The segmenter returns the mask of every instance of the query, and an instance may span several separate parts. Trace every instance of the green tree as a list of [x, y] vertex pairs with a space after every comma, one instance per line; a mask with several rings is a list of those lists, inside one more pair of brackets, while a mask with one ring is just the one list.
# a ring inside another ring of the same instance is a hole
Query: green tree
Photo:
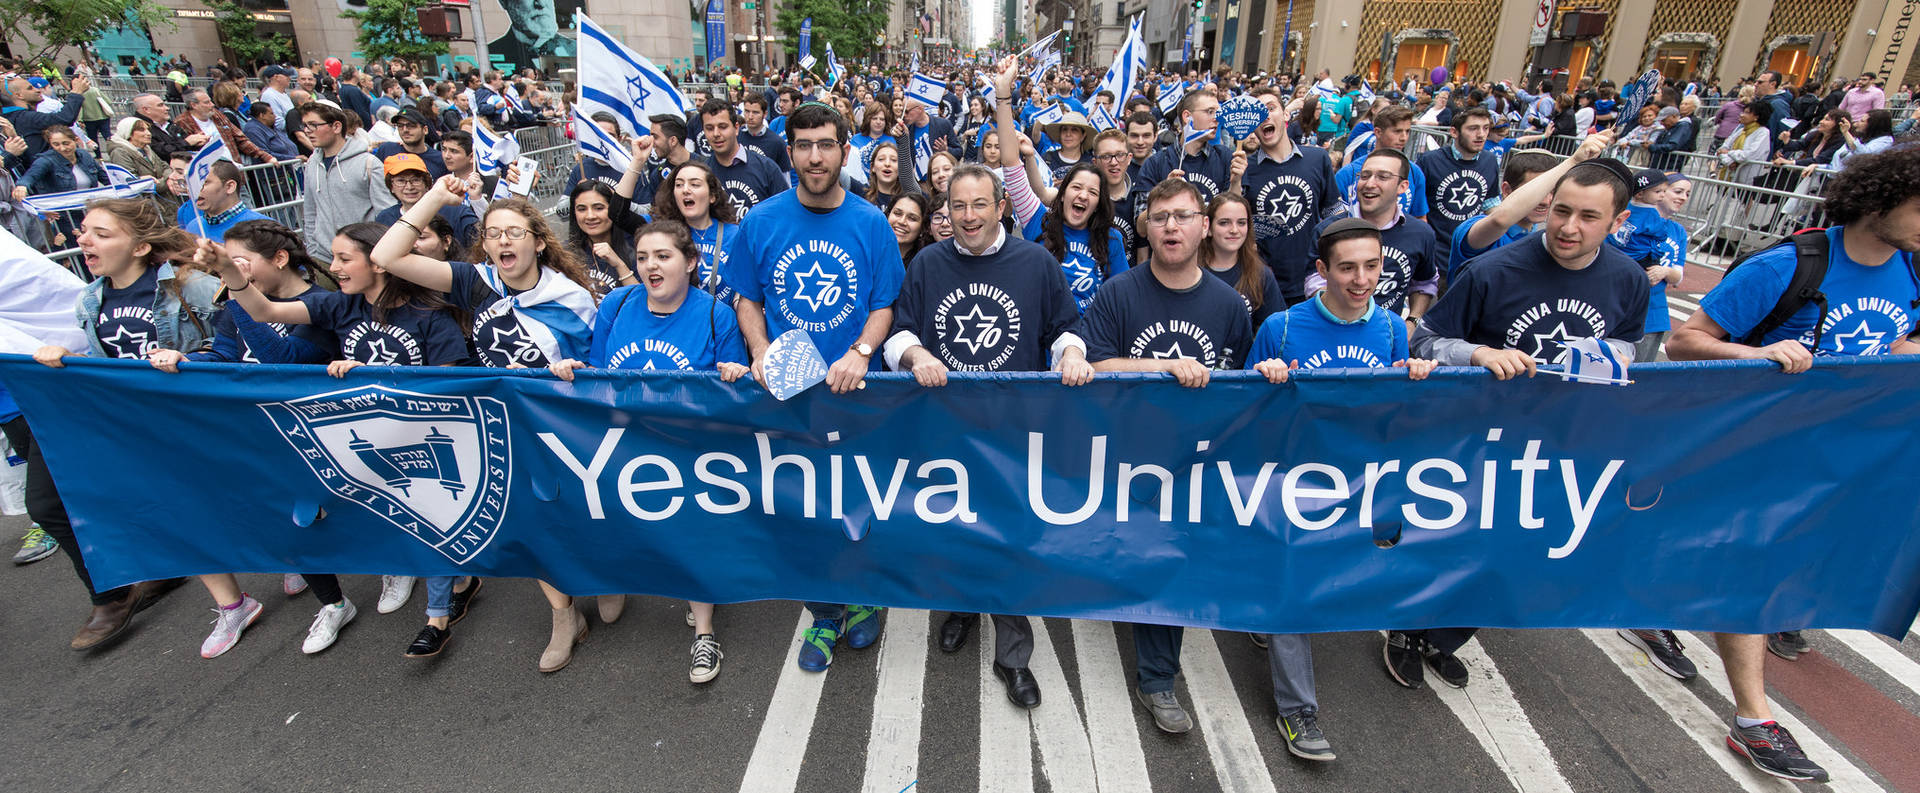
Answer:
[[60, 50], [92, 43], [108, 32], [128, 26], [143, 27], [150, 30], [157, 25], [172, 29], [175, 25], [167, 8], [147, 0], [0, 0], [0, 35], [13, 42], [43, 41], [38, 51], [16, 51], [30, 62], [52, 59]]
[[234, 0], [202, 0], [206, 5], [218, 15], [215, 22], [220, 40], [236, 57], [241, 63], [250, 64], [263, 59], [277, 62], [292, 58], [292, 43], [288, 38], [277, 34], [266, 36], [260, 34], [258, 21], [252, 16], [252, 12]]
[[783, 46], [789, 55], [798, 57], [799, 29], [804, 18], [812, 17], [812, 54], [824, 63], [826, 43], [832, 42], [837, 56], [846, 60], [874, 51], [874, 35], [884, 32], [893, 0], [795, 0], [783, 5], [773, 28], [784, 38]]
[[[354, 21], [358, 24], [357, 45], [369, 62], [394, 58], [416, 62], [428, 62], [450, 51], [447, 41], [428, 39], [421, 31], [418, 15], [420, 9], [439, 4], [425, 0], [368, 0], [366, 12], [344, 12], [340, 16]], [[477, 4], [472, 11], [479, 13]]]

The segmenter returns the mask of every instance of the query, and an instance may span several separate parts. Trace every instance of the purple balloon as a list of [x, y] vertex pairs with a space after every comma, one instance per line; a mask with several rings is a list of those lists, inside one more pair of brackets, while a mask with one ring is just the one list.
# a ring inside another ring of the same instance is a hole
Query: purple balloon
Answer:
[[1447, 68], [1443, 66], [1435, 66], [1430, 74], [1430, 80], [1433, 85], [1437, 86], [1446, 82], [1449, 73]]

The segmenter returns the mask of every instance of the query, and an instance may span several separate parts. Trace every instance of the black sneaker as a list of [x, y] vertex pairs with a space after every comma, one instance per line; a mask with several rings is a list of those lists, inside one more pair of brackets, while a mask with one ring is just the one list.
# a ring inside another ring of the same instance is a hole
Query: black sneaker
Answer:
[[404, 653], [405, 657], [412, 658], [422, 658], [436, 656], [442, 651], [450, 639], [450, 630], [427, 625], [423, 627]]
[[1768, 634], [1767, 645], [1770, 652], [1785, 660], [1794, 661], [1811, 649], [1800, 631], [1793, 631]]
[[1261, 650], [1265, 650], [1269, 648], [1268, 634], [1258, 633], [1249, 633], [1248, 635], [1253, 645]]
[[1413, 689], [1421, 688], [1424, 681], [1424, 674], [1421, 655], [1418, 650], [1418, 642], [1401, 631], [1389, 631], [1383, 649], [1383, 656], [1387, 672], [1396, 682], [1405, 687]]
[[1637, 630], [1621, 629], [1617, 633], [1629, 643], [1643, 652], [1654, 666], [1669, 675], [1683, 681], [1693, 679], [1699, 675], [1695, 664], [1683, 655], [1683, 646], [1672, 631]]
[[1770, 721], [1760, 725], [1744, 728], [1735, 726], [1726, 738], [1729, 748], [1744, 757], [1756, 768], [1770, 775], [1791, 780], [1825, 782], [1829, 779], [1828, 772], [1808, 759], [1787, 730], [1775, 722]]
[[1447, 684], [1455, 688], [1465, 688], [1469, 680], [1469, 674], [1465, 665], [1453, 654], [1442, 651], [1423, 639], [1420, 643], [1420, 652], [1427, 666]]
[[465, 591], [456, 591], [451, 594], [449, 606], [449, 628], [461, 621], [467, 614], [469, 606], [481, 588], [482, 579], [476, 576], [471, 578], [471, 583]]

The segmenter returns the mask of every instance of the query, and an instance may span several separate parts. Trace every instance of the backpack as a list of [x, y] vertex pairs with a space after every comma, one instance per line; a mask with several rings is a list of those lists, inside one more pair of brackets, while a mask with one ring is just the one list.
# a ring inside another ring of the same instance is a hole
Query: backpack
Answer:
[[1824, 318], [1828, 311], [1828, 300], [1820, 288], [1829, 269], [1829, 253], [1825, 227], [1817, 227], [1794, 232], [1787, 240], [1770, 247], [1741, 256], [1728, 266], [1722, 280], [1754, 256], [1789, 245], [1794, 249], [1796, 266], [1787, 286], [1773, 308], [1739, 343], [1749, 346], [1760, 346], [1765, 336], [1783, 325], [1809, 303], [1817, 304], [1820, 314], [1814, 323], [1812, 348], [1818, 350], [1823, 334]]

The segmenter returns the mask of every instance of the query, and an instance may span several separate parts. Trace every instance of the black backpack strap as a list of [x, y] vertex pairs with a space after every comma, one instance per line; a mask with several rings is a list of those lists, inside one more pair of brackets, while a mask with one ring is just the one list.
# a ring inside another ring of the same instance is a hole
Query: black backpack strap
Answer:
[[1796, 267], [1793, 275], [1774, 308], [1741, 342], [1750, 346], [1759, 346], [1766, 335], [1782, 326], [1810, 302], [1818, 306], [1819, 313], [1814, 322], [1813, 348], [1817, 350], [1823, 337], [1825, 316], [1828, 310], [1828, 300], [1820, 288], [1829, 269], [1828, 240], [1824, 230], [1797, 233], [1788, 239], [1795, 252]]

